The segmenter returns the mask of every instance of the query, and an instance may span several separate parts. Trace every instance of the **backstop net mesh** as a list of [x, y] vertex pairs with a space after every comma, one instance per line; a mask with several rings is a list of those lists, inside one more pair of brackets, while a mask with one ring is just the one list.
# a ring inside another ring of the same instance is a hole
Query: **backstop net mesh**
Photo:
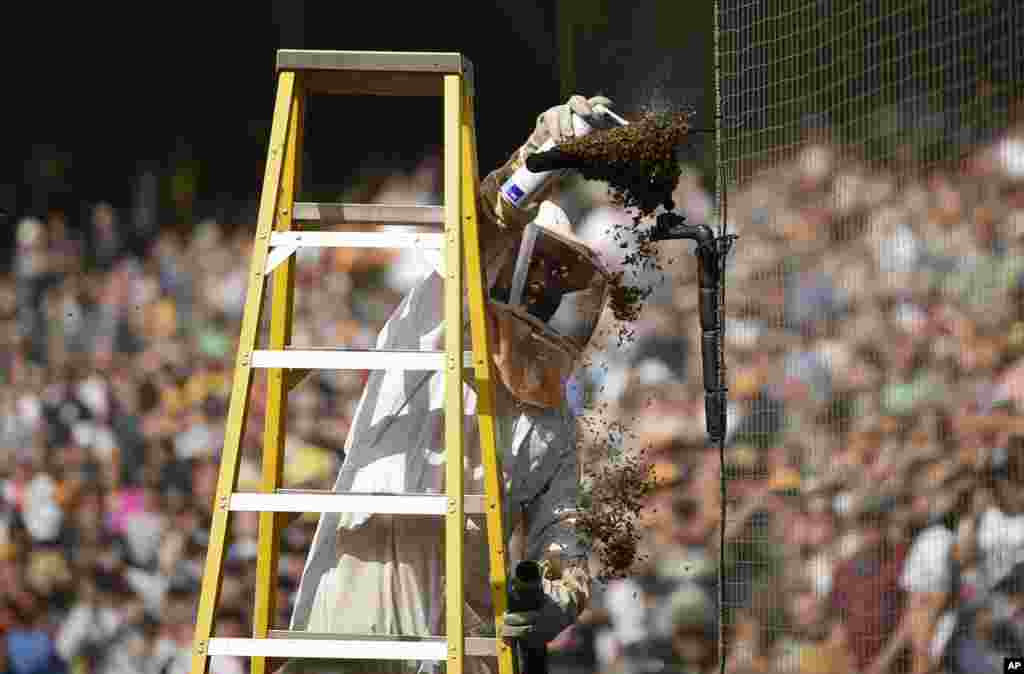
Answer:
[[726, 672], [1001, 672], [1003, 654], [1024, 654], [1018, 560], [1024, 560], [1024, 427], [1024, 131], [1021, 115], [1024, 80], [1024, 8], [1009, 0], [717, 0], [716, 29], [720, 119], [718, 205], [730, 232], [741, 235], [727, 273], [727, 360], [733, 405], [723, 473], [727, 497], [723, 624]]

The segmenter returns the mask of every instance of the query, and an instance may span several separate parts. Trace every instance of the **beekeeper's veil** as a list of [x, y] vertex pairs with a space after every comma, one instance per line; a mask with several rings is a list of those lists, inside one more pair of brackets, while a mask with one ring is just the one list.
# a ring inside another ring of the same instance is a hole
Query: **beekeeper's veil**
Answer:
[[545, 407], [557, 407], [563, 399], [565, 384], [594, 332], [609, 292], [609, 274], [592, 251], [571, 234], [568, 219], [562, 209], [551, 202], [543, 202], [535, 220], [525, 227], [519, 239], [511, 239], [487, 266], [489, 295], [488, 312], [494, 329], [492, 351], [502, 381], [514, 396], [524, 402]]

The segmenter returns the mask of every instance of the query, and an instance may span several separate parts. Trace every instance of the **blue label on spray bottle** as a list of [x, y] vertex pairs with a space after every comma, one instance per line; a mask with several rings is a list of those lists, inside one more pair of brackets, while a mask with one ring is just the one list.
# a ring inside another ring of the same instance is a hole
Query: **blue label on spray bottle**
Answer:
[[504, 186], [503, 191], [506, 197], [510, 200], [512, 204], [518, 206], [519, 203], [525, 195], [524, 191], [517, 185], [510, 181]]

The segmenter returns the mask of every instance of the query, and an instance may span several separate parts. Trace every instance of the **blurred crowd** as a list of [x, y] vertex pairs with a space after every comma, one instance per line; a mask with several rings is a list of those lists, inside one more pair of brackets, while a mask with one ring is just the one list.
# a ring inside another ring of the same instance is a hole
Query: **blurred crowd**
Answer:
[[[581, 434], [586, 474], [609, 464], [609, 438], [627, 454], [644, 450], [657, 480], [639, 524], [642, 534], [635, 574], [597, 585], [582, 619], [550, 646], [563, 672], [718, 672], [719, 650], [732, 674], [949, 673], [1001, 671], [1003, 654], [1024, 652], [1024, 593], [1015, 582], [1024, 569], [1024, 327], [1024, 129], [1013, 128], [966, 159], [956, 172], [871, 166], [820, 136], [769, 168], [750, 166], [740, 189], [728, 195], [728, 229], [739, 236], [726, 277], [726, 359], [731, 400], [725, 462], [705, 443], [695, 262], [690, 242], [661, 243], [659, 268], [639, 269], [628, 260], [630, 216], [612, 205], [602, 184], [569, 181], [557, 197], [583, 239], [635, 283], [654, 287], [637, 322], [623, 326], [608, 316], [567, 393], [582, 425], [597, 416], [600, 430]], [[202, 222], [184, 234], [167, 229], [143, 246], [126, 245], [127, 224], [113, 207], [97, 203], [88, 222], [72, 224], [60, 209], [18, 221], [13, 272], [0, 280], [0, 591], [0, 672], [183, 673], [189, 670], [194, 623], [252, 243], [253, 223]], [[293, 344], [370, 346], [392, 308], [430, 264], [416, 255], [304, 249], [299, 253]], [[363, 376], [315, 372], [289, 396], [284, 480], [287, 487], [330, 488], [340, 464], [343, 444]], [[254, 513], [234, 513], [216, 636], [245, 636], [251, 627], [258, 518]], [[414, 169], [363, 181], [338, 199], [349, 202], [441, 203], [439, 160], [430, 156]], [[316, 521], [313, 514], [288, 527], [283, 535], [274, 626], [285, 627]], [[258, 373], [242, 444], [241, 489], [256, 489], [260, 480], [265, 382]], [[695, 222], [712, 222], [714, 205], [696, 173], [687, 170], [674, 201]], [[214, 674], [246, 672], [241, 658], [215, 657]], [[719, 605], [724, 606], [724, 641], [719, 643]]]
[[[17, 221], [12, 273], [0, 278], [0, 506], [0, 672], [184, 673], [190, 670], [195, 615], [225, 427], [254, 226], [203, 221], [183, 235], [168, 227], [143, 246], [132, 245], [133, 223], [122, 221], [111, 204], [95, 204], [86, 223], [71, 223], [61, 208]], [[369, 347], [408, 285], [430, 268], [426, 260], [342, 249], [306, 249], [299, 254], [292, 344], [299, 346], [342, 344]], [[285, 485], [294, 488], [330, 489], [339, 468], [348, 424], [364, 380], [361, 373], [316, 372], [291, 393], [288, 406]], [[218, 636], [244, 636], [251, 629], [256, 566], [258, 514], [233, 513], [223, 590], [215, 622]], [[411, 172], [397, 171], [367, 178], [337, 200], [355, 202], [439, 203], [437, 159], [429, 156]], [[286, 626], [317, 516], [312, 515], [289, 525], [282, 540], [276, 626]], [[265, 380], [257, 371], [242, 446], [240, 489], [257, 490], [260, 481]], [[246, 672], [246, 660], [215, 656], [210, 667], [215, 674]]]
[[[616, 439], [600, 424], [590, 443], [590, 465], [615, 465], [609, 444], [651, 461], [657, 482], [641, 520], [641, 557], [631, 578], [610, 582], [565, 644], [567, 661], [589, 661], [584, 671], [623, 672], [652, 671], [717, 672], [720, 647], [728, 671], [736, 674], [938, 672], [973, 674], [1002, 671], [1004, 656], [1024, 653], [1024, 467], [1024, 127], [1011, 126], [952, 169], [930, 166], [905, 152], [888, 164], [869, 163], [820, 132], [768, 164], [734, 162], [740, 187], [727, 195], [728, 233], [739, 234], [726, 275], [725, 357], [730, 391], [729, 431], [723, 457], [705, 443], [697, 291], [691, 243], [660, 244], [663, 272], [645, 271], [644, 284], [664, 277], [622, 346], [596, 352], [580, 383], [589, 413], [620, 422]], [[622, 216], [595, 190], [596, 206], [580, 221], [583, 231], [621, 232]], [[674, 199], [698, 223], [708, 217], [708, 197], [685, 177]], [[626, 259], [615, 236], [607, 236], [606, 253], [613, 267]], [[718, 606], [724, 607], [723, 643], [718, 643]], [[718, 587], [718, 562], [723, 561], [724, 583]]]

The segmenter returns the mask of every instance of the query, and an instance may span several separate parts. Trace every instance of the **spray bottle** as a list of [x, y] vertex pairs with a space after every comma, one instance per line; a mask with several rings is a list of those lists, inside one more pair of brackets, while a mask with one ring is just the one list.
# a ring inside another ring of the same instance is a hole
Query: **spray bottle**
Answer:
[[[553, 180], [559, 179], [568, 173], [569, 169], [561, 169], [538, 172], [531, 171], [525, 164], [517, 169], [506, 181], [502, 186], [500, 192], [511, 205], [517, 208], [521, 208], [529, 203], [534, 194], [539, 192]], [[595, 128], [574, 112], [571, 116], [575, 137], [583, 137], [590, 133]], [[627, 121], [614, 113], [603, 105], [594, 105], [594, 112], [599, 115], [608, 116], [620, 125], [626, 125]], [[538, 149], [537, 153], [545, 152], [555, 147], [554, 139], [550, 139]]]

